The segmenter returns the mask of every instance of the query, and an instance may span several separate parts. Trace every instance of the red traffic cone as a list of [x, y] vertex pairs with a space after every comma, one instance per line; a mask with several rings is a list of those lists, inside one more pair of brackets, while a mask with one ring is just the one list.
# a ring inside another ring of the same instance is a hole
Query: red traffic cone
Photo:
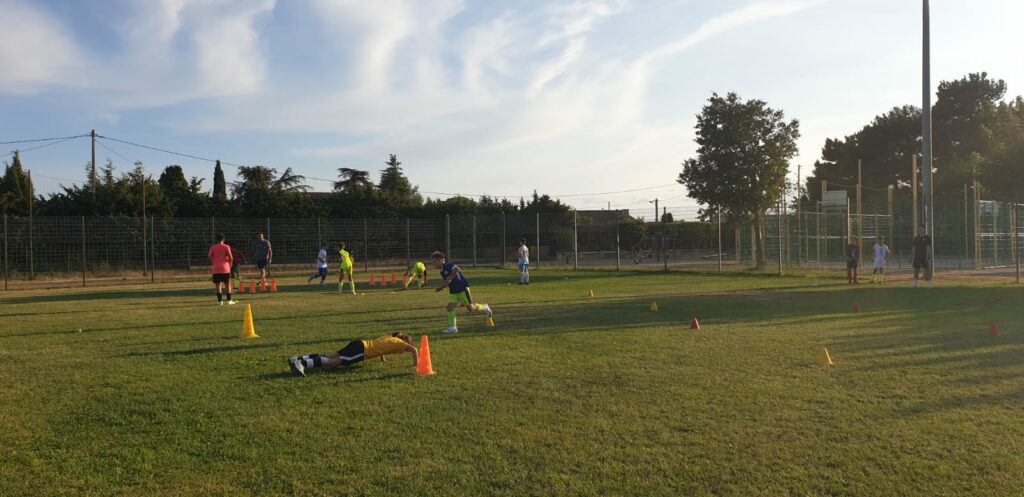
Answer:
[[857, 313], [861, 312], [861, 309], [859, 305], [855, 303], [853, 306], [852, 311], [853, 313]]
[[698, 319], [694, 317], [691, 322], [690, 325], [690, 329], [699, 330], [701, 329]]
[[989, 335], [993, 337], [997, 337], [1000, 336], [1000, 331], [998, 325], [994, 324], [991, 324], [989, 330]]
[[250, 282], [250, 293], [255, 293], [257, 292], [257, 288], [256, 281], [254, 280]]
[[391, 274], [391, 285], [393, 286], [397, 285], [397, 282], [396, 275], [393, 271]]
[[382, 273], [380, 277], [380, 286], [382, 287], [386, 287], [387, 285], [386, 274], [384, 273]]
[[277, 290], [276, 279], [272, 279], [271, 282], [271, 293], [279, 291]]
[[244, 282], [240, 281], [239, 280], [237, 293], [245, 293], [245, 287], [246, 289]]
[[375, 276], [374, 274], [370, 274], [369, 286], [375, 286], [376, 284], [375, 280]]

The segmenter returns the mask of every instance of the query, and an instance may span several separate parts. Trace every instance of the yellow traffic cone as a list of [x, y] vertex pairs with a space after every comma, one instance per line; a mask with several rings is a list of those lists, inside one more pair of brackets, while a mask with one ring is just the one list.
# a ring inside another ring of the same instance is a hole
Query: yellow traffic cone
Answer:
[[495, 327], [495, 323], [493, 319], [493, 317], [487, 317], [485, 321], [485, 326], [489, 328]]
[[254, 339], [260, 337], [255, 332], [251, 308], [251, 304], [246, 304], [244, 319], [241, 335], [241, 338], [246, 339]]
[[819, 363], [822, 365], [833, 365], [833, 363], [829, 353], [827, 349], [823, 347], [819, 354]]
[[589, 291], [587, 296], [590, 297], [594, 297], [594, 293], [592, 289]]
[[659, 311], [658, 310], [658, 306], [656, 302], [652, 302], [651, 306], [650, 307], [650, 311], [655, 312]]

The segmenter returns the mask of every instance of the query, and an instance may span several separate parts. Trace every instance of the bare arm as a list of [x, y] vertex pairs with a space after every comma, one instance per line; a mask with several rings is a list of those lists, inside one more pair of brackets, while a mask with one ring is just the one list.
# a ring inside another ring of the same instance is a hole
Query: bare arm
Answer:
[[461, 271], [459, 267], [455, 266], [453, 269], [452, 274], [447, 278], [446, 278], [444, 282], [437, 290], [439, 292], [448, 287], [451, 283], [458, 275]]
[[413, 361], [413, 367], [417, 366], [418, 362], [418, 350], [414, 347], [410, 345], [406, 345], [406, 351], [411, 354]]

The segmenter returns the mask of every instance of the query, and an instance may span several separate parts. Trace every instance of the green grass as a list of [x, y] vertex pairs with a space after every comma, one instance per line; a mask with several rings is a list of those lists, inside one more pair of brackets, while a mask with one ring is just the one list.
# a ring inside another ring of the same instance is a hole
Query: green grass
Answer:
[[[850, 288], [835, 277], [535, 271], [531, 286], [506, 285], [517, 272], [469, 269], [476, 300], [494, 305], [497, 328], [485, 329], [482, 317], [460, 314], [460, 335], [443, 337], [445, 296], [427, 290], [398, 293], [374, 289], [355, 299], [289, 278], [277, 294], [238, 297], [253, 306], [259, 340], [238, 339], [244, 306], [216, 307], [205, 283], [0, 294], [0, 495], [124, 495], [483, 496], [487, 495], [786, 496], [1018, 496], [1024, 494], [1024, 337], [1020, 308], [1024, 291], [1009, 285], [969, 285], [911, 290], [906, 282]], [[343, 370], [315, 371], [305, 380], [287, 375], [287, 356], [334, 351], [351, 339], [376, 337], [387, 331], [430, 333], [435, 377], [415, 378], [408, 356]], [[816, 363], [820, 347], [828, 347], [836, 364], [827, 368]], [[992, 322], [1001, 325], [1002, 337], [987, 336]], [[701, 319], [702, 331], [687, 329], [692, 316]]]

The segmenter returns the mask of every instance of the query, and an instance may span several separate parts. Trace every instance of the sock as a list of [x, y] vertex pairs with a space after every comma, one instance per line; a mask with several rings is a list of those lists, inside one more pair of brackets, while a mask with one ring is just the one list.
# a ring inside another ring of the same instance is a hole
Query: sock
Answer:
[[302, 356], [301, 360], [305, 367], [309, 368], [316, 367], [322, 367], [322, 362], [320, 354], [313, 354], [309, 355]]
[[219, 291], [216, 295], [217, 297], [217, 301], [220, 302], [222, 301], [222, 295]]
[[487, 304], [479, 303], [480, 304], [476, 304], [476, 312], [480, 313], [484, 313], [486, 308], [487, 308]]
[[927, 286], [930, 290], [932, 287], [932, 283], [929, 279], [929, 281], [927, 281]]
[[350, 282], [351, 288], [351, 293], [355, 294], [356, 292], [356, 285], [354, 281], [354, 280]]
[[456, 328], [457, 326], [457, 322], [456, 315], [455, 311], [449, 311], [448, 314], [448, 323], [450, 328]]
[[526, 272], [525, 275], [525, 282], [529, 284], [530, 278], [529, 272]]
[[227, 299], [228, 301], [232, 301], [233, 300], [232, 295], [233, 294], [229, 292], [229, 293], [225, 294], [227, 295]]
[[918, 281], [916, 278], [913, 282], [913, 288], [917, 288], [918, 286]]
[[341, 292], [343, 289], [343, 283], [339, 282], [337, 288], [338, 286], [338, 292]]

